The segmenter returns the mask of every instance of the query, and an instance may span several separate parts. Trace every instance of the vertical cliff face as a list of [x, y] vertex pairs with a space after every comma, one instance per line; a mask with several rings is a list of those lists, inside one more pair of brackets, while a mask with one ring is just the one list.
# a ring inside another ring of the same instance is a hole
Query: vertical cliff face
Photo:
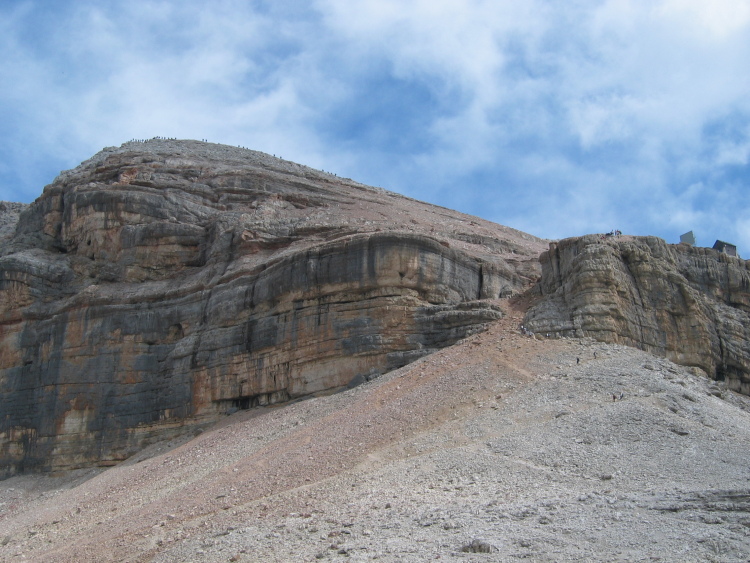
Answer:
[[594, 235], [555, 242], [541, 257], [542, 275], [539, 290], [544, 298], [527, 313], [525, 323], [532, 331], [567, 336], [591, 336], [603, 341], [627, 344], [664, 356], [679, 364], [699, 367], [714, 379], [727, 380], [731, 388], [750, 395], [750, 269], [744, 260], [726, 255], [712, 249], [668, 244], [656, 237], [625, 237], [604, 240]]
[[117, 462], [151, 441], [195, 428], [235, 409], [283, 401], [356, 383], [404, 364], [480, 329], [501, 314], [492, 301], [522, 288], [537, 277], [541, 241], [523, 233], [251, 151], [197, 142], [155, 140], [106, 149], [74, 170], [61, 174], [22, 215], [13, 236], [5, 239], [0, 256], [0, 466], [6, 476], [22, 470], [59, 469]]

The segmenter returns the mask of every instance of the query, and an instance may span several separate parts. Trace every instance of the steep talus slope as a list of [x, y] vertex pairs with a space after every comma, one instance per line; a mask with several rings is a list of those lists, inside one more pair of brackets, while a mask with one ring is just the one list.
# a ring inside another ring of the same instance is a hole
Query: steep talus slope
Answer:
[[513, 312], [484, 331], [353, 389], [292, 404], [238, 412], [188, 442], [163, 442], [86, 481], [80, 473], [65, 477], [23, 475], [10, 478], [0, 490], [0, 559], [65, 562], [140, 561], [170, 562], [409, 561], [595, 561], [736, 562], [750, 559], [750, 399], [677, 365], [634, 348], [584, 339], [537, 339], [523, 336], [516, 328], [522, 318]]
[[21, 216], [13, 237], [5, 240], [0, 253], [0, 465], [4, 477], [22, 470], [60, 469], [118, 462], [152, 441], [205, 425], [234, 410], [282, 401], [358, 383], [405, 364], [481, 329], [502, 314], [492, 300], [522, 289], [538, 276], [541, 241], [523, 233], [249, 150], [199, 142], [156, 140], [106, 149], [73, 170], [61, 174]]
[[684, 245], [669, 245], [656, 237], [626, 237], [604, 240], [595, 235], [555, 241], [541, 257], [542, 277], [539, 287], [543, 297], [526, 315], [525, 324], [533, 331], [544, 334], [575, 336], [591, 336], [601, 341], [628, 344], [665, 357], [679, 364], [698, 367], [714, 379], [727, 381], [730, 388], [750, 395], [750, 270], [746, 261], [708, 248], [697, 248]]

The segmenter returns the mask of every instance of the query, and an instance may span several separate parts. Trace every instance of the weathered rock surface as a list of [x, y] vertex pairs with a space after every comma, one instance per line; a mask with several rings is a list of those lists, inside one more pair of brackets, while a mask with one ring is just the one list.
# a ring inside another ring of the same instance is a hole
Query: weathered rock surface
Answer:
[[74, 170], [62, 173], [22, 215], [13, 236], [3, 240], [0, 257], [0, 462], [3, 477], [23, 470], [62, 469], [118, 462], [150, 442], [200, 427], [235, 409], [287, 400], [356, 383], [405, 364], [481, 329], [502, 314], [492, 300], [523, 288], [539, 276], [538, 255], [544, 247], [539, 239], [504, 227], [252, 151], [192, 141], [155, 140], [106, 149]]
[[5, 245], [12, 236], [15, 230], [21, 212], [28, 207], [26, 204], [11, 202], [0, 201], [0, 244]]
[[541, 257], [542, 273], [539, 289], [544, 298], [527, 313], [524, 323], [534, 332], [568, 336], [590, 336], [604, 342], [628, 344], [667, 358], [679, 364], [699, 368], [715, 379], [727, 382], [731, 389], [750, 395], [750, 270], [746, 261], [711, 249], [669, 244], [655, 237], [627, 237], [602, 240], [598, 235], [555, 241]]

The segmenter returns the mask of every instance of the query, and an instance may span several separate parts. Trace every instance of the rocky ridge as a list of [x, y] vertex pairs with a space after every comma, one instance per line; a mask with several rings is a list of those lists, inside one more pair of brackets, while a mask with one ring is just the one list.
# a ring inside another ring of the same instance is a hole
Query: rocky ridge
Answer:
[[550, 243], [550, 249], [541, 255], [542, 279], [537, 288], [543, 298], [526, 313], [524, 323], [531, 331], [558, 336], [592, 337], [601, 341], [633, 346], [667, 358], [682, 365], [691, 366], [713, 379], [727, 382], [730, 388], [750, 395], [750, 268], [747, 262], [709, 248], [698, 248], [685, 245], [670, 245], [655, 237], [625, 237], [603, 238], [596, 234]]
[[253, 151], [201, 142], [155, 139], [105, 149], [72, 171], [63, 172], [22, 214], [13, 235], [0, 248], [0, 465], [4, 477], [24, 470], [57, 470], [119, 462], [155, 440], [176, 436], [211, 423], [233, 411], [331, 391], [362, 382], [406, 364], [482, 329], [502, 314], [493, 300], [517, 292], [538, 278], [542, 241], [530, 235]]

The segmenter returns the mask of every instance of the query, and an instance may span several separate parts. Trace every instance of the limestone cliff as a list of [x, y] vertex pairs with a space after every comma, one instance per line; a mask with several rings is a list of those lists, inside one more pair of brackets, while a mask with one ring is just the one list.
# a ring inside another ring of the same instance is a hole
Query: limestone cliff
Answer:
[[526, 314], [525, 323], [531, 331], [554, 336], [591, 336], [602, 341], [631, 345], [668, 358], [676, 363], [700, 368], [713, 378], [728, 381], [730, 388], [750, 395], [750, 270], [746, 261], [708, 248], [697, 248], [684, 245], [670, 245], [655, 237], [626, 237], [602, 240], [599, 236], [590, 235], [551, 243], [548, 251], [541, 255], [542, 277], [538, 288], [544, 298]]
[[0, 245], [4, 246], [12, 236], [15, 230], [21, 212], [28, 207], [26, 204], [16, 203], [12, 202], [0, 201]]
[[193, 141], [152, 140], [104, 150], [75, 169], [61, 174], [21, 216], [12, 238], [4, 237], [0, 260], [0, 477], [24, 470], [61, 469], [118, 462], [152, 441], [199, 427], [232, 410], [333, 390], [390, 370], [475, 332], [501, 314], [492, 300], [522, 288], [538, 277], [539, 238], [253, 151]]

